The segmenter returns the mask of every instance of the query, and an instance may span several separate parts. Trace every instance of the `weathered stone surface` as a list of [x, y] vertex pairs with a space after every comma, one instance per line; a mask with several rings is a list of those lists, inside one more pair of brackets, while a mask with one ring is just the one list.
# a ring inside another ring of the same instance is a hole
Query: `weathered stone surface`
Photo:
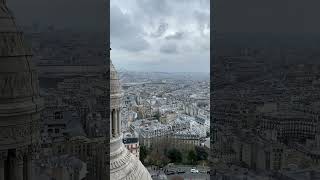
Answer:
[[[132, 154], [127, 150], [122, 142], [122, 138], [121, 134], [111, 138], [110, 141], [110, 179], [115, 180], [151, 180], [151, 176], [147, 170], [140, 161]], [[111, 110], [120, 110], [121, 96], [121, 85], [116, 71], [114, 67], [111, 62], [110, 67], [110, 90]], [[120, 121], [120, 118], [117, 120]]]
[[[110, 93], [111, 97], [116, 95], [121, 94], [121, 87], [120, 82], [118, 78], [117, 72], [116, 72], [115, 68], [111, 62], [110, 67]], [[114, 105], [116, 105], [115, 103]]]
[[[43, 106], [43, 102], [39, 95], [38, 77], [37, 76], [35, 67], [32, 63], [30, 49], [25, 46], [23, 35], [16, 27], [15, 20], [5, 4], [6, 0], [0, 0], [0, 83], [0, 160], [6, 160], [9, 158], [15, 161], [23, 162], [23, 158], [32, 159], [38, 148], [39, 132], [39, 128], [40, 112]], [[31, 168], [28, 172], [24, 172], [20, 171], [19, 178], [25, 177], [31, 172]], [[12, 168], [22, 168], [23, 164], [21, 163]], [[0, 172], [0, 177], [3, 177], [3, 172]], [[9, 176], [13, 177], [17, 174], [10, 174]]]

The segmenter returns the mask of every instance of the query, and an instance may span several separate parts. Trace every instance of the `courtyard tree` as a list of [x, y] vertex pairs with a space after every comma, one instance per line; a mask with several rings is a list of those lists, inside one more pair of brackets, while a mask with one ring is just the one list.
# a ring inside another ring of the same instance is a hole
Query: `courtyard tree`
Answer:
[[140, 161], [141, 159], [142, 163], [145, 163], [145, 160], [148, 154], [148, 150], [147, 150], [146, 146], [142, 145], [140, 147]]
[[167, 156], [170, 160], [170, 162], [175, 163], [180, 163], [182, 160], [182, 153], [178, 150], [179, 149], [173, 148], [169, 150], [168, 150], [166, 154]]
[[190, 150], [188, 153], [187, 157], [189, 162], [190, 162], [191, 166], [192, 165], [196, 164], [197, 156], [195, 151], [194, 150]]
[[206, 160], [207, 160], [208, 156], [208, 153], [204, 147], [196, 146], [195, 149], [197, 160], [197, 161]]

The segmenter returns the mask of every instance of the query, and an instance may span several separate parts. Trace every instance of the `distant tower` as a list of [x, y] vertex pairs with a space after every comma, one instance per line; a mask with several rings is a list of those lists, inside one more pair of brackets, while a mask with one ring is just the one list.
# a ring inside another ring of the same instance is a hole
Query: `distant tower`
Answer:
[[37, 148], [39, 133], [39, 127], [40, 111], [43, 107], [43, 103], [39, 96], [38, 78], [37, 77], [35, 67], [32, 63], [30, 54], [24, 44], [22, 33], [18, 31], [15, 24], [15, 20], [10, 13], [7, 7], [5, 0], [0, 0], [0, 88], [0, 172], [0, 180], [32, 180], [32, 159], [34, 152]]
[[113, 65], [110, 60], [110, 100], [111, 104], [110, 115], [110, 171], [110, 179], [115, 180], [151, 180], [151, 176], [147, 170], [139, 160], [126, 149], [122, 141], [121, 122], [120, 114], [121, 108], [121, 86], [118, 77], [117, 73]]

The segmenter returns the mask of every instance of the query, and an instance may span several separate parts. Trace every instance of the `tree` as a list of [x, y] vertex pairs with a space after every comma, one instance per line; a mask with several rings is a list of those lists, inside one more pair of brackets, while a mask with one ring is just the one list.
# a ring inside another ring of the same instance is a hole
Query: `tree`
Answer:
[[182, 153], [178, 150], [179, 149], [173, 148], [169, 150], [168, 150], [166, 154], [167, 156], [170, 160], [170, 162], [175, 163], [180, 163], [182, 160]]
[[157, 111], [154, 116], [159, 122], [160, 120], [160, 118], [161, 116], [159, 111]]
[[163, 167], [168, 164], [169, 160], [163, 153], [156, 152], [156, 150], [153, 150], [150, 154], [149, 156], [151, 161], [151, 164], [154, 165], [155, 165], [159, 167]]
[[193, 165], [195, 164], [197, 158], [196, 153], [194, 150], [190, 150], [188, 153], [188, 156], [187, 156], [190, 163]]
[[197, 161], [206, 160], [207, 160], [208, 156], [208, 154], [206, 150], [205, 149], [205, 148], [198, 146], [196, 146], [195, 149], [197, 160]]
[[148, 154], [148, 150], [147, 150], [146, 146], [142, 145], [140, 147], [140, 159], [144, 164], [144, 161], [146, 158]]

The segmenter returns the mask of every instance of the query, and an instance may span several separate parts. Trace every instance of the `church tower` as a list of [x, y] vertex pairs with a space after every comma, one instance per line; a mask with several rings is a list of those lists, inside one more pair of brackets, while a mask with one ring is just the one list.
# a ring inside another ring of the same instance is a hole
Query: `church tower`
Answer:
[[0, 0], [0, 88], [0, 172], [0, 180], [32, 180], [32, 159], [38, 146], [40, 112], [43, 106], [43, 103], [39, 95], [38, 79], [36, 73], [35, 67], [31, 61], [31, 53], [26, 47], [21, 32], [19, 32], [15, 24], [15, 20], [7, 7], [5, 0]]
[[143, 165], [139, 159], [138, 159], [126, 149], [122, 141], [121, 122], [120, 114], [121, 108], [121, 96], [122, 98], [120, 81], [119, 81], [117, 73], [113, 65], [110, 60], [110, 100], [111, 104], [110, 115], [110, 179], [115, 180], [136, 180], [151, 180], [151, 176], [147, 170]]

